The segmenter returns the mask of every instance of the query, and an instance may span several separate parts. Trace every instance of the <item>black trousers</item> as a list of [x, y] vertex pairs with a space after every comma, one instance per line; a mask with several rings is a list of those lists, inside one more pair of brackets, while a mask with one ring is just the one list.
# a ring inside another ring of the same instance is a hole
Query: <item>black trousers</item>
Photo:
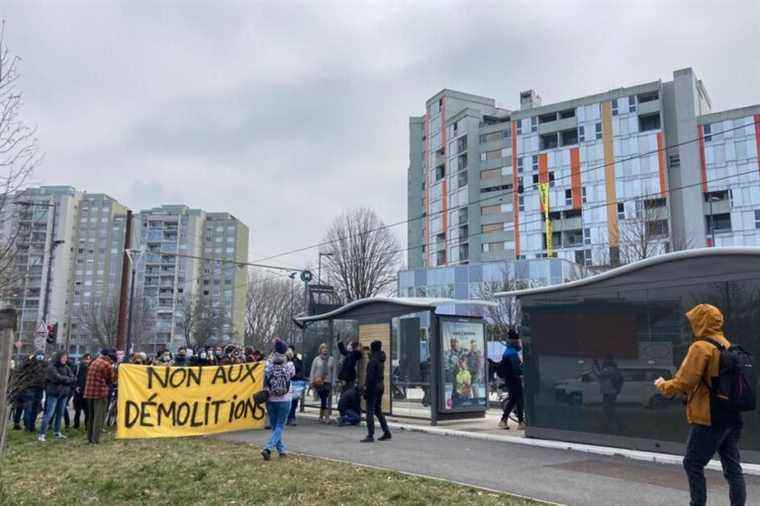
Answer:
[[524, 421], [524, 403], [523, 386], [521, 380], [511, 380], [506, 383], [509, 394], [509, 400], [505, 406], [502, 418], [504, 421], [508, 420], [509, 415], [516, 407], [518, 422], [521, 423]]
[[372, 392], [368, 392], [366, 397], [367, 413], [366, 419], [369, 437], [374, 437], [375, 429], [374, 417], [376, 416], [384, 433], [390, 433], [385, 417], [382, 412], [382, 404], [383, 390]]
[[85, 428], [89, 427], [89, 411], [87, 407], [87, 403], [84, 398], [82, 393], [77, 393], [74, 397], [74, 415], [73, 424], [75, 428], [79, 428], [80, 424], [80, 418], [82, 413], [84, 413], [84, 418]]
[[691, 425], [686, 454], [683, 463], [688, 479], [691, 497], [691, 506], [705, 506], [707, 494], [704, 468], [717, 451], [721, 461], [724, 476], [729, 486], [729, 498], [732, 506], [744, 506], [746, 502], [746, 487], [741, 466], [739, 447], [739, 442], [741, 434], [741, 424], [729, 427], [710, 427], [698, 425]]

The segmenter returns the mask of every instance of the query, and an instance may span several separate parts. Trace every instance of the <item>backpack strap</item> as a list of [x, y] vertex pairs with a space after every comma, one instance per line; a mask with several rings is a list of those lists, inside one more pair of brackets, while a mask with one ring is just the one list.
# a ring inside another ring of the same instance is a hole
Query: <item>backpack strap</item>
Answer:
[[725, 345], [724, 347], [721, 343], [714, 339], [709, 337], [704, 337], [706, 338], [702, 338], [702, 340], [711, 344], [717, 348], [719, 349], [717, 350], [724, 351], [725, 349]]

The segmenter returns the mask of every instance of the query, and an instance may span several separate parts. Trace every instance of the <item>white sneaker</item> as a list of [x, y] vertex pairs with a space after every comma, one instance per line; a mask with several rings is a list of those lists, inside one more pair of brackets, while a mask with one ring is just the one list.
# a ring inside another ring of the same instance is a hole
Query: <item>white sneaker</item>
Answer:
[[56, 432], [58, 433], [54, 433], [54, 439], [66, 439], [67, 437], [63, 434], [60, 432]]
[[38, 434], [37, 439], [40, 442], [45, 442], [46, 440], [46, 438], [44, 434]]

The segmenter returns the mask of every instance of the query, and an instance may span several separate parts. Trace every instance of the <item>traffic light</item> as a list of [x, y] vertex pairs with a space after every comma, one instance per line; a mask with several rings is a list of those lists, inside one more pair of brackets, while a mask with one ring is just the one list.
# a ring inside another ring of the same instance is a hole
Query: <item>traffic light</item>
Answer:
[[53, 344], [56, 342], [57, 338], [58, 327], [58, 323], [57, 322], [53, 324], [48, 324], [48, 336], [46, 340], [47, 344]]

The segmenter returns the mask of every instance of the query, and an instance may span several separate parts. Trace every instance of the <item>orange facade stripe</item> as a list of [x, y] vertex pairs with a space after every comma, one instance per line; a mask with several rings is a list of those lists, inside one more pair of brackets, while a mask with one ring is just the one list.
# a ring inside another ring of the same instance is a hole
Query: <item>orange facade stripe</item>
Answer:
[[660, 196], [664, 198], [667, 194], [667, 180], [666, 169], [665, 150], [663, 133], [658, 131], [657, 136], [658, 162], [659, 168]]
[[517, 167], [517, 159], [518, 155], [517, 144], [517, 125], [514, 120], [511, 125], [512, 155], [512, 161], [513, 189], [512, 193], [513, 199], [513, 213], [514, 233], [515, 255], [516, 257], [520, 255], [520, 230], [519, 226], [520, 222], [519, 197], [519, 189]]
[[[549, 182], [548, 165], [548, 156], [546, 153], [538, 154], [538, 162], [539, 172], [538, 176], [540, 184], [546, 184]], [[544, 206], [539, 193], [539, 202], [541, 213], [545, 212]]]
[[602, 102], [602, 128], [604, 160], [604, 170], [606, 197], [606, 203], [608, 234], [609, 247], [617, 247], [619, 244], [619, 231], [617, 213], [616, 180], [615, 162], [613, 144], [612, 114], [611, 101]]
[[756, 142], [758, 157], [758, 167], [760, 170], [760, 114], [753, 116], [756, 138]]
[[571, 182], [572, 204], [573, 209], [582, 209], [582, 186], [581, 181], [580, 158], [580, 153], [578, 148], [571, 148], [570, 152], [571, 168]]
[[698, 128], [699, 156], [700, 154], [700, 174], [702, 190], [704, 192], [708, 191], [707, 181], [706, 160], [705, 150], [704, 133], [704, 129], [703, 125], [699, 125]]

